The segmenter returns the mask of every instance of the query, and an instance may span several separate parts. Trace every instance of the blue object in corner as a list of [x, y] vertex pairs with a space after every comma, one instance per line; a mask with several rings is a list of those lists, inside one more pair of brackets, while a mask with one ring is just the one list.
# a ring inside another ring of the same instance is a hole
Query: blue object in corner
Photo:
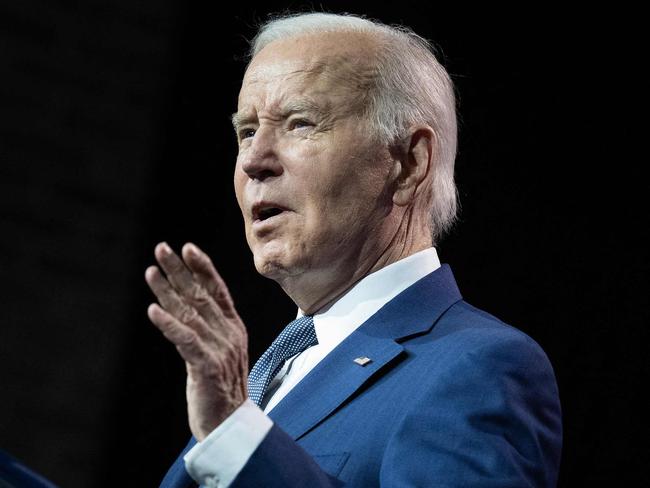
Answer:
[[58, 488], [56, 485], [33, 471], [14, 458], [4, 451], [0, 449], [0, 488]]

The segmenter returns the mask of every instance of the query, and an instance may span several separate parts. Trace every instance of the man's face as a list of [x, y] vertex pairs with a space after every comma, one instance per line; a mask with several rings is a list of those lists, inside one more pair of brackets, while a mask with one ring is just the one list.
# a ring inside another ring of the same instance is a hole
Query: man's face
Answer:
[[243, 81], [235, 120], [239, 149], [234, 179], [237, 199], [244, 217], [247, 241], [253, 253], [256, 267], [261, 274], [279, 281], [308, 272], [340, 269], [357, 266], [378, 244], [384, 218], [392, 204], [387, 182], [391, 171], [390, 156], [387, 148], [375, 142], [361, 114], [359, 86], [368, 72], [369, 41], [349, 33], [349, 42], [342, 42], [341, 35], [330, 34], [277, 41], [266, 46], [251, 62]]

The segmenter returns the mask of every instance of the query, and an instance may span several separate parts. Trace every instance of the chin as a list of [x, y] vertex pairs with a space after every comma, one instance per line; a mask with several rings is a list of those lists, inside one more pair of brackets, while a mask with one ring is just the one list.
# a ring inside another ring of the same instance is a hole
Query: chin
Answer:
[[258, 273], [263, 276], [267, 278], [276, 280], [284, 274], [284, 268], [279, 262], [271, 260], [261, 260], [255, 259], [255, 266]]
[[270, 249], [259, 249], [254, 252], [254, 263], [258, 273], [267, 278], [280, 282], [285, 278], [298, 275], [303, 272], [305, 267], [293, 256], [287, 253], [282, 249]]
[[288, 274], [288, 267], [286, 262], [286, 258], [282, 253], [262, 252], [254, 252], [254, 263], [258, 273], [267, 278], [276, 280], [284, 275]]

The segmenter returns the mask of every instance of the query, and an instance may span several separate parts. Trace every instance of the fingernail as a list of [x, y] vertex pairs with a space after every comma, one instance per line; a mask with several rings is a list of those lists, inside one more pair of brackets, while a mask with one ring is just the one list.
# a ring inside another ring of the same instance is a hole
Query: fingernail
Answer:
[[145, 279], [150, 280], [148, 279], [152, 279], [157, 269], [155, 266], [149, 266], [145, 271]]
[[163, 242], [159, 244], [159, 248], [162, 253], [168, 255], [172, 253], [170, 246], [166, 243], [168, 242]]

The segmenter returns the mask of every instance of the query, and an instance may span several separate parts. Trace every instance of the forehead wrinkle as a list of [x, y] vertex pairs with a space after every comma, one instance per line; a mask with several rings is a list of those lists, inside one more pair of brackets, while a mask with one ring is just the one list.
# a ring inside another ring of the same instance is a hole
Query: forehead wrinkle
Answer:
[[357, 56], [349, 54], [345, 55], [339, 54], [323, 56], [312, 65], [307, 76], [314, 79], [313, 84], [320, 78], [327, 80], [326, 89], [327, 93], [343, 99], [341, 108], [347, 113], [363, 112], [368, 100], [368, 96], [372, 91], [375, 85], [377, 70], [372, 58], [362, 58], [360, 54]]
[[[244, 82], [243, 86], [250, 86], [260, 84], [267, 84], [271, 82], [286, 82], [299, 75], [306, 75], [313, 71], [310, 67], [302, 68], [297, 68], [290, 66], [295, 63], [288, 61], [278, 62], [279, 66], [275, 65], [269, 66], [268, 64], [264, 64], [260, 67], [259, 65], [247, 71], [244, 76]], [[291, 69], [282, 70], [282, 65], [286, 65], [289, 64]]]
[[322, 116], [329, 113], [331, 105], [330, 101], [326, 99], [321, 102], [317, 102], [309, 97], [302, 96], [300, 97], [292, 98], [284, 103], [280, 101], [277, 110], [280, 117], [284, 118], [294, 113], [307, 112], [318, 116]]
[[375, 64], [371, 59], [362, 57], [361, 55], [344, 54], [335, 54], [331, 55], [322, 55], [311, 61], [310, 66], [300, 71], [305, 75], [307, 81], [314, 82], [320, 78], [328, 80], [332, 82], [333, 88], [344, 86], [353, 91], [352, 95], [356, 95], [358, 91], [363, 90], [372, 85], [376, 76], [377, 72]]
[[[244, 82], [242, 86], [242, 90], [239, 97], [240, 103], [244, 92], [244, 87], [248, 88], [255, 85], [263, 83], [267, 84], [269, 83], [268, 76], [264, 76], [265, 73], [268, 73], [269, 69], [265, 67], [265, 69], [260, 70], [259, 68], [252, 71], [247, 71], [244, 78]], [[242, 110], [238, 109], [239, 110], [231, 115], [231, 122], [235, 128], [251, 120], [256, 119], [256, 117], [251, 114], [246, 114], [245, 111], [256, 112], [256, 109], [244, 110], [242, 113]], [[283, 81], [295, 75], [304, 73], [304, 70], [293, 70], [288, 72], [273, 76], [275, 77], [281, 77]], [[271, 94], [265, 93], [263, 97], [264, 100], [263, 104], [266, 104], [267, 99], [273, 95]], [[282, 87], [284, 83], [279, 83], [280, 87]]]
[[[269, 112], [276, 114], [279, 118], [287, 116], [294, 112], [309, 111], [321, 116], [330, 114], [335, 105], [334, 100], [342, 95], [345, 100], [339, 104], [345, 113], [364, 111], [368, 95], [373, 88], [377, 72], [373, 56], [357, 50], [329, 54], [317, 53], [309, 58], [301, 60], [302, 66], [287, 68], [286, 64], [292, 65], [292, 61], [284, 62], [286, 70], [274, 73], [276, 67], [271, 67], [263, 64], [246, 73], [245, 82], [248, 86], [269, 82], [269, 74], [274, 78], [279, 78], [284, 82], [296, 77], [303, 77], [303, 81], [307, 87], [312, 89], [314, 95], [324, 94], [324, 102], [316, 102], [304, 96], [283, 104], [283, 100], [287, 95], [285, 90], [278, 96], [277, 92], [273, 94], [265, 94], [264, 99], [265, 105], [269, 97], [277, 99], [269, 103]], [[255, 115], [236, 112], [231, 118], [235, 130], [243, 124], [258, 120]], [[279, 83], [279, 88], [287, 88], [283, 83]], [[324, 86], [318, 81], [325, 81]]]

